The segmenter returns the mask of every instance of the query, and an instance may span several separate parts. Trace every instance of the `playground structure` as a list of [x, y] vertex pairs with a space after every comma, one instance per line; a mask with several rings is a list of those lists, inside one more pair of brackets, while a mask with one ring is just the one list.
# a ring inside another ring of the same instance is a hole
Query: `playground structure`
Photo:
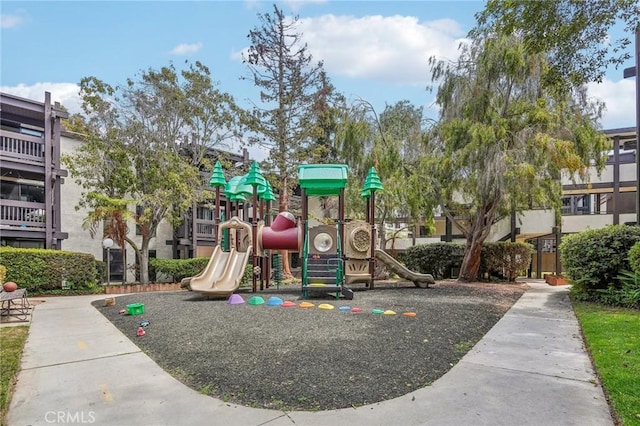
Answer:
[[[236, 202], [236, 215], [227, 221], [218, 221], [215, 232], [220, 243], [216, 246], [205, 269], [198, 275], [182, 280], [182, 286], [208, 297], [219, 297], [228, 296], [238, 289], [248, 262], [252, 259], [252, 292], [256, 292], [259, 279], [261, 290], [269, 285], [273, 250], [286, 250], [300, 253], [302, 265], [302, 294], [305, 299], [313, 292], [334, 293], [337, 299], [341, 294], [348, 299], [354, 298], [349, 286], [360, 283], [369, 289], [374, 289], [375, 260], [380, 261], [401, 277], [413, 282], [417, 287], [425, 288], [434, 281], [432, 276], [411, 271], [381, 249], [376, 248], [375, 203], [375, 192], [384, 189], [374, 168], [370, 169], [361, 193], [367, 202], [365, 220], [345, 221], [345, 189], [347, 182], [348, 166], [335, 164], [314, 164], [298, 166], [298, 171], [302, 202], [302, 213], [299, 222], [291, 212], [280, 212], [271, 223], [263, 211], [270, 209], [269, 203], [275, 199], [269, 183], [261, 173], [255, 161], [246, 175], [232, 178], [227, 184], [219, 162], [216, 162], [209, 185], [216, 187], [216, 218], [222, 219], [219, 211], [220, 197], [220, 188], [224, 186], [228, 201], [227, 211], [233, 211], [233, 202]], [[338, 218], [331, 224], [312, 225], [309, 216], [309, 197], [338, 197]], [[251, 223], [239, 219], [239, 203], [249, 195], [253, 197]]]

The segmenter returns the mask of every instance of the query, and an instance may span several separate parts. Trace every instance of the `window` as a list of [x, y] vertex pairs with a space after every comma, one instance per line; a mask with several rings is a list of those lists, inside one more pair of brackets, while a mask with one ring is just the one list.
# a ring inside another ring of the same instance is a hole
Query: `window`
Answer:
[[44, 185], [39, 185], [34, 182], [25, 183], [2, 179], [0, 187], [0, 198], [9, 200], [29, 202], [43, 203], [45, 202]]
[[591, 214], [592, 198], [596, 195], [587, 194], [582, 195], [578, 195], [566, 196], [562, 197], [562, 215], [576, 215]]
[[44, 249], [45, 245], [43, 240], [28, 240], [6, 239], [2, 239], [0, 245], [3, 246], [8, 246], [18, 248], [33, 248]]
[[198, 206], [197, 209], [197, 219], [210, 221], [214, 221], [215, 212], [211, 209], [202, 206]]
[[121, 249], [112, 248], [110, 249], [103, 249], [103, 258], [106, 265], [108, 256], [109, 260], [109, 265], [110, 273], [109, 277], [110, 281], [120, 281], [124, 282], [125, 276], [126, 252], [124, 252], [124, 260], [123, 257], [123, 253]]

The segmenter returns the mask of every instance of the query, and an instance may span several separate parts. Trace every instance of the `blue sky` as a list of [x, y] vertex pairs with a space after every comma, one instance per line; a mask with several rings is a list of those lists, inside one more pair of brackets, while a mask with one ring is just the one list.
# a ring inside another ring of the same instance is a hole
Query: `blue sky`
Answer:
[[[84, 76], [94, 76], [115, 85], [145, 69], [162, 67], [172, 61], [179, 68], [185, 60], [202, 62], [210, 68], [214, 79], [243, 106], [258, 100], [258, 92], [249, 81], [239, 79], [248, 74], [238, 54], [248, 46], [247, 33], [260, 23], [256, 14], [271, 12], [273, 2], [253, 1], [139, 1], [6, 1], [2, 0], [0, 51], [1, 63], [0, 90], [28, 98], [42, 100], [45, 89], [52, 92], [53, 100], [60, 102], [73, 112], [78, 112], [77, 84]], [[340, 1], [309, 0], [277, 2], [287, 14], [300, 16], [300, 29], [314, 58], [324, 60], [325, 67], [336, 88], [352, 100], [362, 98], [370, 102], [380, 111], [387, 105], [406, 98], [416, 105], [423, 105], [428, 114], [434, 119], [433, 95], [425, 90], [429, 80], [427, 58], [432, 55], [453, 60], [457, 55], [456, 46], [474, 24], [474, 14], [484, 7], [481, 1]], [[630, 127], [635, 125], [634, 79], [622, 80], [622, 69], [611, 69], [603, 83], [590, 85], [590, 94], [607, 102], [607, 110], [602, 124], [604, 128]], [[624, 67], [635, 64], [632, 58]]]

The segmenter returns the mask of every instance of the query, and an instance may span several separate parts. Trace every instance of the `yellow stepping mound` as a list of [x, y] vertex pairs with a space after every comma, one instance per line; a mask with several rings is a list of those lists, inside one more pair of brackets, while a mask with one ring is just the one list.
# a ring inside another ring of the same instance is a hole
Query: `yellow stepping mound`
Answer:
[[383, 315], [396, 315], [396, 312], [392, 310], [387, 310], [383, 312]]
[[330, 304], [324, 303], [318, 306], [319, 309], [330, 310], [334, 309], [334, 306]]

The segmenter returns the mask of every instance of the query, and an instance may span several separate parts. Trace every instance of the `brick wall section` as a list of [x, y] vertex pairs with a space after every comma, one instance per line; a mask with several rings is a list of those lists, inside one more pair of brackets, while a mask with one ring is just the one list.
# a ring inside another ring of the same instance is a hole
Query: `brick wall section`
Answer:
[[180, 290], [180, 283], [170, 283], [168, 284], [142, 284], [120, 285], [113, 285], [105, 286], [105, 294], [120, 294], [139, 293], [144, 292], [167, 291], [175, 291]]

